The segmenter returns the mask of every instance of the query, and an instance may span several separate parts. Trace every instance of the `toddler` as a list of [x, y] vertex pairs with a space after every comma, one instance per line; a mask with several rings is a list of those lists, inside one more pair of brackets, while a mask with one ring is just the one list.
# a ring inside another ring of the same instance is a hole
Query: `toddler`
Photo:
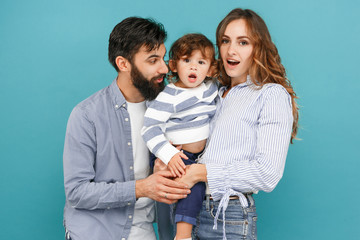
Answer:
[[[151, 152], [163, 162], [167, 165], [169, 170], [173, 173], [174, 177], [180, 177], [185, 173], [186, 165], [193, 164], [204, 149], [209, 133], [209, 123], [216, 111], [215, 100], [217, 93], [217, 86], [210, 77], [214, 76], [216, 67], [215, 52], [212, 42], [201, 34], [186, 34], [175, 42], [170, 49], [169, 54], [169, 65], [171, 72], [170, 78], [171, 82], [165, 88], [157, 97], [154, 101], [150, 102], [144, 118], [144, 126], [141, 131], [143, 138]], [[175, 212], [175, 219], [177, 230], [175, 239], [191, 239], [192, 226], [196, 224], [196, 217], [200, 211], [205, 194], [205, 183], [200, 182], [193, 186], [190, 193], [187, 198], [178, 201]], [[182, 145], [182, 152], [172, 145]]]

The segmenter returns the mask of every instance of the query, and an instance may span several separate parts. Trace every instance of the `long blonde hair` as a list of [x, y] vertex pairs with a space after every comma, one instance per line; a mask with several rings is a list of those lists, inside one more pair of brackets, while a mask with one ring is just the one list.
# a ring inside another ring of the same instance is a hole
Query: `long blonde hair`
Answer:
[[[225, 30], [229, 23], [238, 19], [244, 19], [246, 22], [249, 35], [254, 47], [253, 54], [253, 63], [248, 71], [254, 84], [258, 86], [262, 86], [267, 83], [276, 83], [282, 85], [287, 91], [290, 94], [292, 102], [293, 124], [291, 138], [291, 144], [296, 136], [298, 129], [298, 107], [295, 100], [297, 97], [292, 87], [290, 82], [287, 78], [285, 69], [281, 62], [276, 45], [272, 42], [270, 34], [266, 25], [262, 18], [253, 11], [248, 9], [244, 9], [236, 8], [231, 11], [219, 24], [216, 31], [216, 43], [219, 50], [220, 48]], [[226, 86], [230, 86], [231, 82], [231, 78], [226, 74], [221, 57], [220, 53], [218, 54], [219, 62], [218, 64], [220, 73], [219, 80], [222, 85]]]

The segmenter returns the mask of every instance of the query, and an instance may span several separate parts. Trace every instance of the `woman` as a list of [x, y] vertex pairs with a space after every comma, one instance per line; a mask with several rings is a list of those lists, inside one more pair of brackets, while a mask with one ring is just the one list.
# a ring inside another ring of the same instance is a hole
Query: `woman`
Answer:
[[185, 182], [191, 186], [195, 183], [201, 181], [207, 182], [209, 194], [204, 202], [198, 221], [198, 226], [194, 229], [195, 239], [256, 239], [257, 234], [256, 225], [257, 216], [253, 194], [259, 191], [271, 192], [282, 177], [289, 144], [296, 137], [298, 122], [298, 110], [295, 100], [296, 96], [287, 77], [276, 47], [272, 41], [265, 23], [256, 13], [250, 10], [234, 9], [220, 23], [216, 32], [216, 41], [219, 51], [220, 82], [223, 86], [220, 88], [216, 114], [211, 124], [211, 135], [205, 151], [199, 164], [189, 166], [184, 177], [178, 180]]

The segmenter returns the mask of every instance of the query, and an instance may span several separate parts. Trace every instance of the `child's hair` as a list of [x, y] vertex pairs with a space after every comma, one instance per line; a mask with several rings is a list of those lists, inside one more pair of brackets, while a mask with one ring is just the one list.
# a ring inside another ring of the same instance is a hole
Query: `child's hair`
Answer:
[[[169, 62], [170, 70], [177, 65], [171, 66], [171, 64], [176, 64], [176, 62], [185, 56], [190, 57], [193, 51], [199, 50], [202, 54], [204, 58], [211, 60], [211, 67], [213, 67], [212, 75], [214, 78], [217, 74], [216, 70], [217, 70], [216, 64], [217, 62], [215, 58], [215, 49], [213, 44], [207, 37], [202, 34], [194, 33], [190, 34], [186, 34], [174, 42], [171, 47], [169, 53], [169, 60], [173, 60]], [[170, 73], [168, 76], [168, 80], [173, 81], [178, 79], [178, 73], [170, 71]]]

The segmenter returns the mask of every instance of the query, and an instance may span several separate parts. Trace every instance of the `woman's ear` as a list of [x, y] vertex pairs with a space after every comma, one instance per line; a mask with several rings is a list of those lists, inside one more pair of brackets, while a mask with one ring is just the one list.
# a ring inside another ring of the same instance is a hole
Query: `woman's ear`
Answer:
[[115, 62], [119, 70], [120, 71], [122, 72], [131, 71], [131, 67], [130, 67], [131, 65], [129, 61], [125, 58], [121, 56], [117, 56], [119, 57], [116, 57]]
[[169, 67], [172, 72], [177, 72], [176, 65], [176, 61], [173, 60], [169, 60]]

